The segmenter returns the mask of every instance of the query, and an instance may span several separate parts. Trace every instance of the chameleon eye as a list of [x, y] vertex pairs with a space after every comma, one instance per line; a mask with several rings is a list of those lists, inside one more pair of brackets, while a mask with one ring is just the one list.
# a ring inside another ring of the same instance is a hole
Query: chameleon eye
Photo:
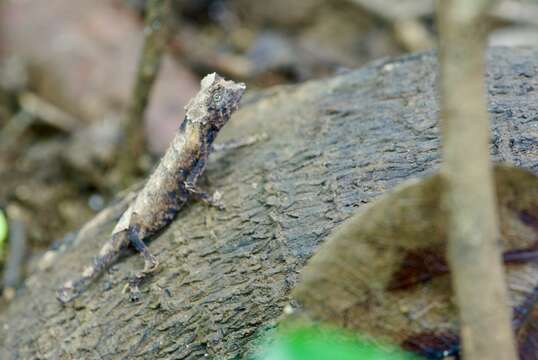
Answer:
[[213, 95], [213, 102], [218, 104], [222, 99], [222, 95], [219, 93]]

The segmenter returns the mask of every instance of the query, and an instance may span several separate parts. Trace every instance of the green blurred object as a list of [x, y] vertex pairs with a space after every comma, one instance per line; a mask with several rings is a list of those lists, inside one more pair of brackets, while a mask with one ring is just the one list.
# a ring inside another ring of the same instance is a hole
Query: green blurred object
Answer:
[[3, 211], [0, 208], [0, 261], [3, 259], [6, 246], [7, 242], [8, 232], [8, 223]]
[[307, 328], [300, 328], [283, 333], [279, 337], [258, 360], [417, 360], [420, 359], [391, 345], [379, 344], [353, 336], [338, 330], [324, 329], [316, 327], [309, 327]]

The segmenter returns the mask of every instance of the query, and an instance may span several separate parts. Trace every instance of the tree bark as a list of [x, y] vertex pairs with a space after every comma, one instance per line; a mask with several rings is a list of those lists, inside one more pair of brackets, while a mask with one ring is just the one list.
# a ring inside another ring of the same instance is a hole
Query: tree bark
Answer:
[[[331, 78], [291, 87], [280, 87], [247, 96], [241, 108], [224, 130], [218, 141], [266, 132], [270, 139], [250, 147], [214, 155], [208, 167], [206, 189], [221, 191], [228, 210], [221, 212], [195, 202], [183, 210], [173, 224], [148, 245], [161, 261], [162, 270], [142, 287], [143, 297], [140, 303], [130, 303], [121, 291], [129, 275], [141, 267], [142, 259], [131, 252], [93, 286], [71, 307], [62, 307], [54, 297], [54, 290], [92, 259], [108, 236], [113, 224], [103, 227], [93, 239], [89, 238], [75, 245], [63, 244], [49, 270], [32, 272], [15, 301], [0, 311], [0, 358], [89, 359], [196, 359], [202, 357], [232, 359], [251, 352], [259, 345], [259, 339], [275, 325], [304, 264], [331, 230], [380, 194], [407, 179], [431, 173], [439, 168], [439, 131], [437, 127], [438, 110], [435, 90], [437, 65], [433, 54], [425, 53], [378, 61], [364, 68]], [[535, 75], [538, 51], [526, 49], [497, 49], [490, 52], [488, 72], [489, 110], [493, 119], [492, 154], [494, 159], [525, 167], [538, 174], [536, 115], [538, 79]]]

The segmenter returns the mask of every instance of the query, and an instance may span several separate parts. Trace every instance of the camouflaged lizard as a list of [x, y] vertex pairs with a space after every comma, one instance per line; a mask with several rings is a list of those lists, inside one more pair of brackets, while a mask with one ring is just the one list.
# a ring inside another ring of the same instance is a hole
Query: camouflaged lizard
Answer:
[[203, 172], [215, 138], [219, 131], [227, 122], [236, 109], [246, 88], [244, 84], [225, 80], [214, 72], [202, 79], [200, 92], [186, 105], [186, 115], [171, 144], [159, 164], [133, 202], [123, 214], [112, 232], [111, 238], [101, 249], [93, 264], [87, 267], [77, 280], [67, 282], [58, 290], [57, 299], [64, 304], [76, 298], [107, 268], [113, 264], [130, 244], [144, 257], [144, 269], [137, 273], [129, 282], [128, 286], [132, 299], [137, 299], [139, 295], [138, 286], [145, 276], [156, 270], [158, 262], [154, 255], [150, 252], [144, 241], [157, 233], [171, 223], [177, 213], [189, 199], [196, 199], [220, 207], [217, 196], [212, 196], [196, 188], [196, 181]]

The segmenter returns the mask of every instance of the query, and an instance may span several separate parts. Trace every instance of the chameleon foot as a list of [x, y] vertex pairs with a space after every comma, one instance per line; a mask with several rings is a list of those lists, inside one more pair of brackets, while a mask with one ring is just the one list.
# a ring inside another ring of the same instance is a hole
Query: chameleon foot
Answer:
[[225, 210], [225, 207], [221, 200], [222, 196], [221, 192], [216, 191], [211, 195], [195, 187], [191, 184], [185, 182], [185, 190], [189, 192], [193, 199], [203, 202], [210, 206], [217, 208], [219, 210]]
[[62, 287], [57, 290], [56, 298], [60, 301], [60, 303], [65, 305], [66, 304], [70, 302], [76, 298], [80, 295], [80, 293], [74, 286], [72, 282], [67, 282]]

